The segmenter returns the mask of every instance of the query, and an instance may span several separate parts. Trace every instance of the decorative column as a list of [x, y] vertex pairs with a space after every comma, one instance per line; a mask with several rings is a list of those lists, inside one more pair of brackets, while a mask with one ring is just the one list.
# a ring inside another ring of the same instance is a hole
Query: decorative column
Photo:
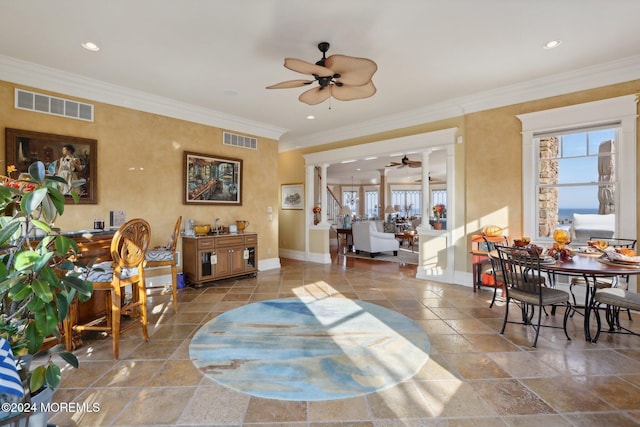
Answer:
[[386, 175], [387, 169], [383, 168], [378, 170], [380, 174], [379, 204], [378, 215], [382, 220], [386, 221], [385, 214], [384, 212], [387, 205], [386, 200], [386, 188], [387, 184], [386, 179]]
[[429, 173], [430, 175], [429, 166], [429, 160], [432, 150], [428, 150], [422, 153], [422, 205], [421, 209], [422, 215], [421, 227], [432, 229], [429, 223], [430, 205], [430, 195]]
[[328, 216], [327, 218], [329, 204], [327, 186], [327, 169], [330, 164], [324, 163], [320, 166], [321, 172], [319, 184], [319, 191], [321, 203], [321, 213], [320, 224], [328, 224]]
[[306, 174], [305, 197], [305, 207], [304, 205], [305, 216], [308, 224], [313, 225], [314, 222], [312, 209], [315, 204], [314, 183], [315, 169], [315, 165], [306, 165]]

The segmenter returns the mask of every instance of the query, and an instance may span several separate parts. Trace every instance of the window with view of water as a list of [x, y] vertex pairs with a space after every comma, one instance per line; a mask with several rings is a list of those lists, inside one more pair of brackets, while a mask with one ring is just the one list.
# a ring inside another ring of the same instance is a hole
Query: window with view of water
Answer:
[[378, 216], [379, 198], [379, 194], [377, 190], [365, 190], [365, 215], [369, 218], [377, 218]]
[[570, 228], [574, 214], [611, 214], [616, 212], [615, 202], [616, 182], [616, 159], [615, 155], [616, 137], [616, 128], [607, 128], [555, 135], [546, 135], [537, 139], [536, 144], [538, 153], [537, 190], [538, 238], [550, 238], [556, 228]]
[[392, 190], [391, 197], [392, 205], [398, 206], [400, 210], [399, 215], [405, 217], [417, 216], [421, 214], [421, 200], [422, 190]]

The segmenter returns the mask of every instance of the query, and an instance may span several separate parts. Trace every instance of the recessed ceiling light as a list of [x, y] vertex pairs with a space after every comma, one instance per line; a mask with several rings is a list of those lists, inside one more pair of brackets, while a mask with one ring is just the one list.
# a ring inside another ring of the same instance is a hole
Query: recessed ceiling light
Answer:
[[311, 120], [315, 119], [315, 116], [311, 115], [309, 115], [305, 117], [307, 118], [305, 119]]
[[363, 160], [374, 160], [378, 158], [374, 156], [375, 157], [368, 157]]
[[544, 48], [545, 49], [552, 49], [558, 47], [561, 43], [561, 41], [559, 40], [552, 40], [545, 43]]
[[99, 51], [100, 49], [98, 45], [92, 42], [83, 42], [82, 45], [82, 47], [90, 51]]

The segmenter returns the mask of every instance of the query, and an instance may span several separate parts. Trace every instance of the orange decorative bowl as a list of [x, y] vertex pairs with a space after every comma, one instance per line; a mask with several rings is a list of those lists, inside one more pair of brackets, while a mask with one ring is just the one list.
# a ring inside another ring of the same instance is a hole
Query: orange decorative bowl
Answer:
[[202, 236], [206, 235], [210, 232], [211, 226], [209, 225], [194, 225], [193, 228], [194, 231], [197, 236]]
[[571, 238], [569, 233], [568, 230], [562, 229], [556, 229], [553, 234], [553, 237], [554, 241], [560, 244], [568, 244], [571, 242]]

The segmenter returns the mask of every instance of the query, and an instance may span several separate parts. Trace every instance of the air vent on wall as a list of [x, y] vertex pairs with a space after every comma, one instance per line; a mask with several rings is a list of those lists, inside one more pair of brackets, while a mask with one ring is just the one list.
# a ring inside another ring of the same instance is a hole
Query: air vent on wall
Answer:
[[56, 97], [41, 94], [20, 89], [15, 89], [15, 108], [20, 109], [49, 114], [93, 122], [94, 116], [94, 107], [93, 105]]
[[257, 139], [227, 132], [223, 132], [223, 144], [256, 150], [257, 148]]

